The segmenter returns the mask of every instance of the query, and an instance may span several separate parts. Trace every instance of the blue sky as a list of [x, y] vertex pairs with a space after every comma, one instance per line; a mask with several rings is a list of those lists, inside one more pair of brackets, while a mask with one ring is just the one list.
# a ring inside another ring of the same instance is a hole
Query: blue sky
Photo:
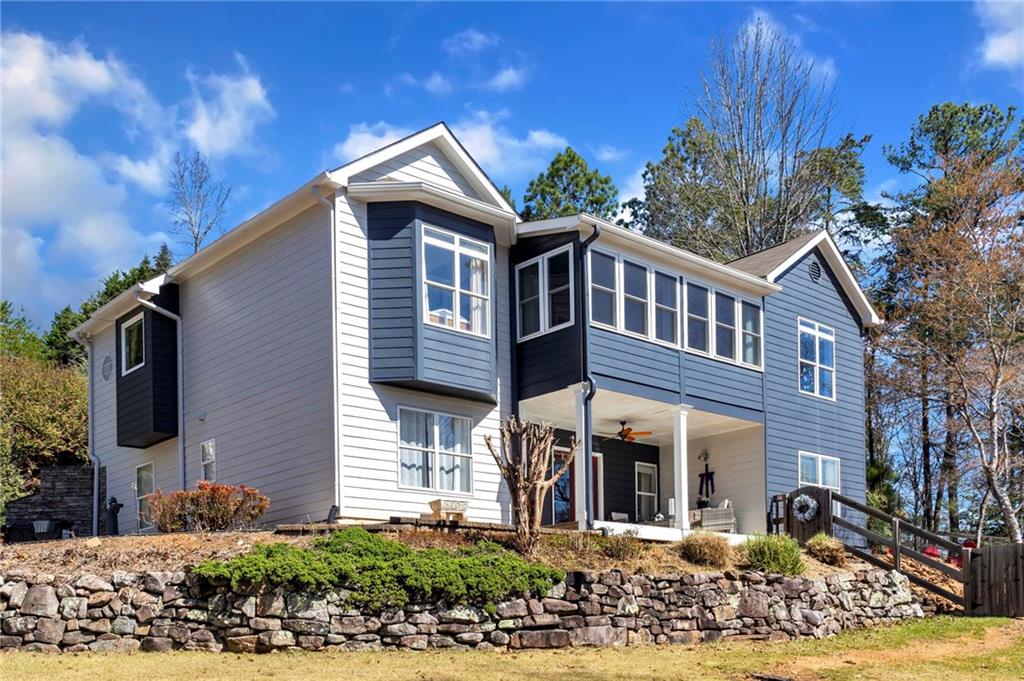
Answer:
[[509, 183], [517, 196], [558, 150], [569, 143], [615, 181], [624, 198], [637, 194], [643, 162], [657, 158], [671, 127], [683, 121], [712, 37], [735, 32], [759, 14], [792, 38], [834, 84], [838, 109], [836, 131], [875, 135], [865, 155], [868, 195], [899, 187], [901, 180], [882, 158], [882, 146], [903, 140], [912, 122], [933, 103], [949, 100], [1010, 105], [1021, 101], [1024, 66], [1024, 5], [987, 3], [506, 4], [8, 4], [3, 5], [3, 61], [2, 296], [22, 306], [41, 328], [63, 304], [77, 305], [113, 267], [129, 267], [166, 240], [174, 246], [166, 200], [166, 171], [174, 152], [198, 149], [210, 156], [219, 175], [235, 187], [226, 224], [230, 228], [319, 172], [408, 132], [445, 119], [497, 184]]

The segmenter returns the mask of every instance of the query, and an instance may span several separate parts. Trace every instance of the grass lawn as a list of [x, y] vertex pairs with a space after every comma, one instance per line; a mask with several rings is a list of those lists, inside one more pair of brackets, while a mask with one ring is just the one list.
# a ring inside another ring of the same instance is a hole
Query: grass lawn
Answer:
[[557, 651], [485, 652], [284, 653], [267, 655], [246, 655], [181, 652], [158, 654], [92, 654], [53, 656], [14, 653], [0, 656], [0, 678], [25, 680], [130, 678], [191, 681], [206, 678], [227, 680], [337, 678], [374, 681], [442, 679], [516, 679], [537, 678], [563, 680], [690, 679], [705, 681], [751, 679], [754, 673], [790, 677], [803, 681], [861, 679], [933, 681], [959, 678], [1001, 680], [1024, 679], [1024, 620], [937, 617], [893, 627], [847, 633], [833, 639], [772, 644], [741, 642], [684, 647], [654, 646], [624, 649], [566, 649]]

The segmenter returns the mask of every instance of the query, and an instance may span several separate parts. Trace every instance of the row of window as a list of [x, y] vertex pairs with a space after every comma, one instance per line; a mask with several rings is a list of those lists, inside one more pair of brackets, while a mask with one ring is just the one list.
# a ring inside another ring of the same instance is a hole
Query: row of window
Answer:
[[423, 304], [426, 323], [466, 333], [485, 337], [489, 335], [490, 321], [490, 248], [489, 244], [431, 227], [423, 227]]

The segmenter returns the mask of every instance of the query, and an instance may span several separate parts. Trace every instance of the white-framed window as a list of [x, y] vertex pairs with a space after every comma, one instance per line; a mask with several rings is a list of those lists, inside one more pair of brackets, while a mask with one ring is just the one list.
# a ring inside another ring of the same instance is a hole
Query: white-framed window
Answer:
[[200, 443], [200, 458], [202, 479], [206, 481], [216, 481], [216, 443], [215, 439], [210, 439]]
[[424, 316], [425, 323], [465, 333], [486, 337], [490, 335], [490, 245], [447, 231], [424, 225], [422, 232], [422, 273]]
[[696, 352], [704, 354], [710, 353], [711, 346], [710, 341], [710, 292], [708, 288], [692, 282], [687, 282], [686, 286], [687, 296], [687, 348]]
[[614, 256], [598, 251], [589, 251], [591, 297], [590, 302], [591, 320], [596, 323], [614, 328], [618, 327], [618, 304], [617, 300], [618, 280], [617, 260]]
[[740, 302], [741, 312], [741, 347], [740, 361], [745, 365], [761, 367], [763, 329], [762, 328], [762, 311], [760, 306], [744, 300]]
[[520, 264], [516, 268], [518, 339], [522, 340], [572, 325], [574, 321], [574, 286], [571, 244]]
[[145, 337], [145, 323], [144, 312], [141, 312], [122, 323], [120, 331], [121, 337], [121, 374], [125, 375], [145, 365], [145, 349], [144, 345]]
[[798, 480], [799, 486], [817, 486], [832, 489], [837, 492], [841, 491], [840, 476], [840, 458], [803, 451], [798, 451]]
[[833, 328], [802, 318], [798, 318], [798, 388], [801, 393], [835, 401], [836, 388], [835, 367], [835, 333]]
[[655, 464], [636, 462], [635, 468], [636, 522], [644, 522], [652, 520], [657, 513], [658, 495], [658, 466]]
[[649, 284], [649, 271], [647, 266], [627, 260], [622, 260], [623, 286], [623, 329], [635, 335], [648, 336]]
[[659, 271], [654, 272], [654, 287], [655, 291], [654, 300], [654, 335], [657, 340], [673, 345], [679, 345], [679, 282], [678, 277]]
[[447, 414], [404, 407], [399, 407], [399, 486], [405, 488], [437, 490], [459, 494], [472, 494], [472, 422], [469, 418]]
[[136, 494], [136, 510], [138, 526], [139, 530], [145, 530], [151, 528], [152, 524], [149, 519], [148, 515], [149, 503], [149, 495], [153, 494], [155, 490], [154, 483], [154, 466], [153, 462], [147, 462], [136, 467], [136, 478], [134, 486]]
[[719, 291], [715, 291], [715, 355], [720, 358], [734, 360], [736, 356], [736, 298]]

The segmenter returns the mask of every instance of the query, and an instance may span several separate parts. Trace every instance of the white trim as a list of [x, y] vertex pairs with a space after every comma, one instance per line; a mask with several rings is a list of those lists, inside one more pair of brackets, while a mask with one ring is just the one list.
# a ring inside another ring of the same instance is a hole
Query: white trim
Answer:
[[[217, 478], [216, 449], [216, 438], [211, 438], [200, 442], [200, 474], [202, 480], [207, 481], [215, 482]], [[213, 472], [212, 477], [206, 477], [205, 467], [208, 465], [212, 466]], [[210, 456], [208, 460], [204, 457], [208, 446], [210, 451]]]
[[[516, 334], [519, 342], [535, 338], [565, 328], [573, 326], [575, 322], [575, 274], [574, 259], [572, 255], [572, 244], [568, 244], [542, 254], [516, 265], [514, 272], [515, 281], [513, 283], [517, 325]], [[550, 296], [547, 264], [550, 259], [564, 253], [568, 254], [569, 272], [569, 321], [553, 326], [549, 326]], [[538, 265], [538, 302], [539, 326], [537, 331], [527, 335], [522, 335], [522, 318], [520, 300], [519, 278], [520, 270], [533, 266]]]
[[864, 326], [872, 327], [881, 324], [882, 320], [869, 301], [835, 243], [824, 229], [765, 276], [766, 281], [773, 283], [812, 250], [819, 246], [823, 246], [822, 253], [861, 316], [861, 321]]
[[[839, 457], [815, 453], [804, 450], [798, 450], [797, 473], [797, 487], [810, 486], [831, 489], [837, 492], [841, 492], [841, 468], [842, 462]], [[814, 458], [817, 462], [817, 477], [819, 482], [815, 483], [802, 480], [801, 474], [800, 457], [809, 457]], [[826, 485], [822, 483], [822, 463], [825, 459], [836, 462], [836, 473], [840, 485], [834, 486]]]
[[[125, 376], [140, 368], [144, 367], [146, 363], [145, 342], [145, 311], [138, 313], [122, 323], [119, 330], [121, 350], [121, 364], [120, 368], [121, 372], [121, 376]], [[126, 330], [131, 327], [141, 322], [142, 326], [142, 362], [127, 369], [127, 355]]]
[[[733, 290], [722, 288], [633, 256], [598, 247], [592, 247], [588, 250], [587, 261], [589, 287], [584, 295], [591, 296], [594, 285], [607, 292], [607, 287], [593, 283], [592, 260], [593, 252], [614, 259], [616, 286], [614, 293], [616, 325], [610, 325], [593, 319], [593, 299], [589, 297], [590, 325], [623, 335], [731, 365], [763, 372], [765, 359], [764, 342], [764, 308], [761, 300], [747, 296]], [[648, 295], [647, 306], [647, 336], [625, 329], [625, 264], [627, 262], [647, 268]], [[657, 272], [676, 279], [677, 284], [676, 296], [677, 306], [676, 313], [677, 337], [675, 344], [656, 338], [655, 327], [655, 289]], [[689, 347], [687, 322], [689, 313], [688, 294], [690, 283], [708, 290], [708, 351], [701, 351]], [[719, 356], [716, 351], [716, 297], [719, 293], [733, 298], [735, 324], [733, 338], [733, 358]], [[760, 364], [748, 364], [742, 360], [742, 306], [744, 302], [757, 307], [760, 312], [760, 335], [761, 341]]]
[[[401, 490], [432, 495], [450, 495], [468, 498], [473, 497], [475, 486], [475, 467], [473, 445], [473, 420], [470, 416], [417, 407], [397, 405], [395, 426], [396, 440], [396, 487]], [[432, 428], [433, 449], [414, 447], [409, 449], [430, 453], [431, 463], [431, 487], [403, 485], [401, 481], [401, 450], [403, 446], [401, 440], [401, 413], [404, 411], [416, 412], [464, 420], [469, 422], [469, 453], [454, 454], [440, 449], [438, 420], [434, 417]], [[441, 453], [468, 459], [470, 466], [470, 490], [466, 492], [459, 490], [449, 490], [440, 486], [440, 465], [439, 460]]]
[[[141, 508], [140, 503], [142, 498], [151, 495], [156, 491], [155, 478], [155, 463], [151, 460], [135, 466], [135, 475], [132, 487], [135, 492], [136, 520], [137, 526], [139, 532], [150, 530], [154, 528], [154, 525], [150, 523], [143, 524], [143, 519], [141, 513]], [[148, 466], [151, 470], [151, 489], [146, 495], [140, 495], [138, 490], [139, 470]]]
[[[419, 281], [421, 289], [422, 324], [466, 335], [487, 339], [491, 338], [492, 317], [494, 304], [494, 264], [493, 253], [490, 244], [422, 221], [420, 228], [420, 256]], [[427, 244], [450, 251], [454, 257], [454, 286], [435, 282], [428, 282], [427, 277], [426, 248]], [[460, 285], [461, 271], [460, 258], [463, 254], [487, 262], [487, 270], [485, 277], [487, 293], [483, 295], [463, 290]], [[452, 292], [452, 306], [453, 326], [430, 321], [429, 297], [429, 285]], [[460, 328], [461, 302], [463, 295], [485, 301], [483, 333]], [[427, 229], [453, 237], [452, 243], [427, 235]], [[483, 248], [485, 252], [463, 247], [463, 241]]]
[[[640, 517], [640, 496], [650, 497], [654, 499], [654, 504], [655, 516], [658, 512], [659, 498], [659, 465], [653, 463], [634, 461], [634, 500], [635, 502], [634, 517], [638, 523], [641, 522]], [[651, 473], [654, 484], [654, 492], [641, 492], [639, 488], [639, 475], [642, 468], [647, 469], [647, 473]]]
[[596, 226], [600, 227], [603, 239], [610, 237], [656, 253], [670, 259], [687, 274], [698, 272], [705, 276], [722, 278], [757, 295], [767, 295], [782, 290], [782, 286], [717, 262], [677, 248], [588, 214], [580, 214], [537, 221], [519, 223], [516, 227], [517, 234], [521, 236], [532, 236], [573, 231], [580, 231], [585, 228]]
[[[796, 355], [797, 363], [796, 379], [798, 392], [803, 395], [809, 396], [836, 403], [838, 390], [837, 353], [837, 339], [834, 327], [819, 323], [807, 318], [798, 316], [796, 328], [797, 332], [797, 351]], [[805, 332], [815, 337], [815, 358], [813, 362], [801, 358], [801, 352], [800, 335]], [[822, 338], [831, 340], [833, 344], [833, 367], [824, 366], [820, 362], [818, 340]], [[812, 364], [814, 368], [814, 391], [805, 391], [800, 384], [801, 373], [800, 368], [801, 363]], [[823, 368], [832, 372], [832, 397], [826, 396], [819, 393], [819, 371]], [[812, 325], [814, 329], [809, 329], [802, 327], [801, 323]], [[821, 329], [827, 329], [831, 334], [823, 333]]]

